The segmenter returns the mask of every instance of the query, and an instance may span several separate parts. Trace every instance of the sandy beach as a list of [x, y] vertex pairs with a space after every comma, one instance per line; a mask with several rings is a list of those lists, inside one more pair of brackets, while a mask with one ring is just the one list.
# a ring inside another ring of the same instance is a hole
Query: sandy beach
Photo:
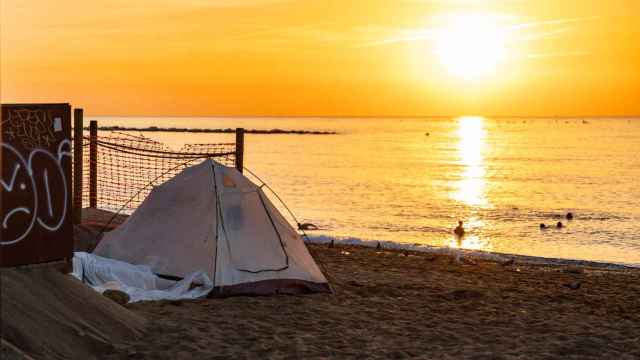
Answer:
[[333, 295], [246, 297], [170, 302], [144, 302], [127, 305], [128, 309], [150, 321], [150, 329], [144, 337], [116, 347], [117, 352], [100, 356], [107, 359], [134, 358], [203, 359], [246, 358], [381, 358], [486, 359], [598, 359], [607, 358], [634, 359], [640, 357], [640, 270], [632, 269], [609, 270], [604, 268], [513, 263], [505, 264], [480, 259], [456, 261], [450, 256], [442, 254], [408, 253], [351, 246], [310, 245], [310, 249], [327, 274], [335, 291]]

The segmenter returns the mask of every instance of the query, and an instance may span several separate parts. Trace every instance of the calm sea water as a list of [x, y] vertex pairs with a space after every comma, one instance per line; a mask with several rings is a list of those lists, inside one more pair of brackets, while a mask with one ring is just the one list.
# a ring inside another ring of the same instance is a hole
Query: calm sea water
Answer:
[[[98, 118], [101, 125], [216, 128], [227, 127], [300, 129], [337, 131], [339, 135], [246, 135], [245, 166], [260, 176], [279, 194], [302, 221], [315, 223], [323, 229], [312, 234], [455, 247], [538, 256], [640, 264], [640, 119], [496, 119], [477, 117], [442, 119], [266, 118], [115, 118]], [[233, 141], [233, 135], [222, 134], [166, 133], [144, 133], [177, 148], [186, 143]], [[468, 234], [460, 244], [451, 234], [459, 218], [464, 221]], [[539, 223], [554, 224], [561, 220], [567, 227], [540, 231]], [[569, 210], [575, 214], [574, 221], [566, 221], [563, 217]]]

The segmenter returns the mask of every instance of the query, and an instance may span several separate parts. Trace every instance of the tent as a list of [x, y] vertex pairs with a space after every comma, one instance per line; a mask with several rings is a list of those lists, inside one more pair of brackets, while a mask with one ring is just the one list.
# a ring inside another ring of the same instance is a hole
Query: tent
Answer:
[[170, 180], [154, 188], [136, 211], [120, 226], [106, 234], [94, 251], [95, 255], [118, 260], [137, 265], [147, 265], [158, 275], [170, 278], [182, 278], [196, 271], [202, 271], [212, 279], [214, 287], [210, 295], [223, 296], [244, 294], [251, 295], [262, 295], [280, 293], [331, 292], [326, 279], [311, 256], [302, 238], [270, 201], [261, 189], [234, 168], [224, 166], [214, 160], [208, 159], [197, 165], [187, 168]]

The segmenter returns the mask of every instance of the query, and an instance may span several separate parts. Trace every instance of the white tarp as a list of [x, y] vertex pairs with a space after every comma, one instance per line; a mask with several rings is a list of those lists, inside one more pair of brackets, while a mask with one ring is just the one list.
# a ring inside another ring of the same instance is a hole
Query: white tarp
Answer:
[[[73, 260], [73, 271], [72, 275], [101, 293], [109, 289], [122, 291], [128, 294], [131, 302], [150, 300], [168, 300], [193, 299], [206, 296], [213, 288], [213, 284], [205, 272], [192, 272], [179, 281], [172, 281], [161, 278], [154, 274], [149, 266], [143, 265], [134, 265], [121, 261], [105, 258], [84, 252], [75, 252]], [[192, 288], [192, 284], [197, 285]]]

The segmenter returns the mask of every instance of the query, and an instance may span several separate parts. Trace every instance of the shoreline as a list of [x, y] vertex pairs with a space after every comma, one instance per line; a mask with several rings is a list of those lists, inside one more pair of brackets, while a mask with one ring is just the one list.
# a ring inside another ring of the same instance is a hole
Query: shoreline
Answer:
[[522, 264], [533, 265], [566, 266], [572, 266], [594, 268], [609, 270], [636, 270], [640, 269], [640, 264], [615, 263], [615, 262], [560, 258], [532, 255], [528, 255], [471, 249], [457, 248], [424, 244], [410, 243], [405, 243], [381, 240], [365, 240], [353, 237], [334, 237], [323, 235], [319, 235], [315, 236], [307, 234], [307, 239], [305, 243], [327, 245], [333, 240], [336, 245], [345, 246], [352, 246], [368, 248], [376, 248], [379, 243], [382, 247], [381, 250], [390, 251], [410, 251], [414, 252], [438, 255], [459, 255], [475, 259], [501, 262], [512, 260]]

